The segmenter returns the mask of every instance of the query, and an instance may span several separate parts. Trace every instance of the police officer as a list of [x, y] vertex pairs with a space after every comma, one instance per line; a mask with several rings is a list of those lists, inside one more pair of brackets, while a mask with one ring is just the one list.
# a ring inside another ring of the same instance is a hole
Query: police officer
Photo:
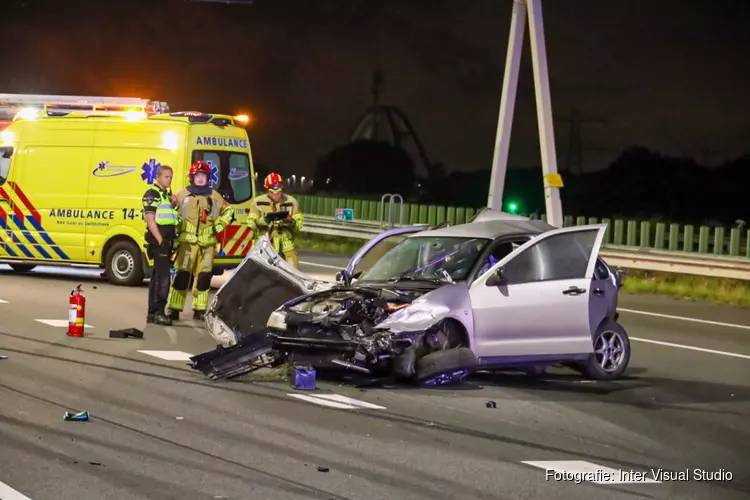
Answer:
[[166, 315], [165, 311], [170, 285], [171, 257], [179, 216], [175, 206], [175, 199], [170, 190], [173, 174], [172, 168], [166, 165], [162, 165], [158, 168], [155, 182], [151, 188], [146, 191], [142, 198], [143, 208], [147, 229], [145, 237], [147, 244], [147, 254], [154, 262], [153, 269], [149, 284], [147, 323], [153, 323], [167, 326], [172, 324], [171, 319]]
[[192, 303], [193, 319], [202, 320], [208, 305], [208, 297], [213, 271], [214, 251], [219, 241], [217, 236], [234, 221], [234, 210], [216, 190], [212, 189], [209, 183], [212, 168], [206, 162], [198, 161], [192, 164], [189, 173], [190, 185], [176, 194], [176, 203], [180, 217], [178, 246], [175, 264], [176, 273], [169, 293], [168, 304], [170, 319], [179, 319], [179, 315], [185, 305], [191, 274], [193, 278]]
[[[298, 201], [293, 197], [283, 192], [283, 178], [277, 173], [271, 173], [264, 179], [264, 184], [267, 194], [259, 196], [252, 201], [249, 209], [247, 222], [248, 226], [253, 231], [255, 240], [267, 232], [276, 252], [296, 268], [300, 268], [294, 240], [304, 224], [304, 217]], [[277, 218], [281, 212], [285, 212], [282, 219]]]

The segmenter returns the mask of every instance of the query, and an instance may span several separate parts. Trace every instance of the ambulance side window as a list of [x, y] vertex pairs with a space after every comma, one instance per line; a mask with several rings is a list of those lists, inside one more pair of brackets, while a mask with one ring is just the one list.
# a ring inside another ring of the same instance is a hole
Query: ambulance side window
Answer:
[[5, 147], [0, 149], [0, 186], [4, 185], [8, 179], [10, 174], [11, 161], [13, 152], [13, 147]]
[[229, 185], [232, 193], [231, 197], [232, 199], [231, 203], [242, 203], [248, 200], [252, 197], [252, 190], [250, 164], [248, 155], [243, 153], [229, 153], [229, 167], [225, 172], [221, 172], [228, 182], [224, 185]]
[[211, 180], [213, 189], [219, 190], [221, 184], [221, 177], [220, 173], [222, 168], [221, 162], [221, 158], [219, 154], [215, 152], [203, 152], [201, 160], [209, 164], [212, 168], [216, 167], [217, 176], [212, 175]]

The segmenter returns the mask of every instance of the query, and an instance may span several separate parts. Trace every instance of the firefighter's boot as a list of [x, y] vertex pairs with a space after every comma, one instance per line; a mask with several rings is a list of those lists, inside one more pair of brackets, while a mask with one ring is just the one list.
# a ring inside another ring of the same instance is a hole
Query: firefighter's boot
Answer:
[[172, 319], [168, 316], [165, 314], [161, 312], [157, 312], [154, 316], [154, 323], [158, 325], [167, 326], [171, 326], [172, 324]]

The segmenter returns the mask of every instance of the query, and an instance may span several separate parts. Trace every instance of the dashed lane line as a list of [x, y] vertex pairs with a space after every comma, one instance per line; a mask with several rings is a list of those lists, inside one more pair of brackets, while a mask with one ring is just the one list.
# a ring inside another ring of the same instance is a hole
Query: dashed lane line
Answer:
[[189, 361], [193, 354], [181, 351], [163, 350], [138, 350], [137, 352], [169, 361]]
[[610, 484], [660, 484], [661, 482], [650, 477], [650, 472], [622, 469], [618, 470], [585, 461], [573, 460], [565, 461], [523, 461], [522, 463], [545, 470], [545, 481], [583, 481], [601, 485]]
[[301, 400], [326, 407], [341, 409], [348, 409], [352, 410], [361, 409], [374, 409], [385, 410], [386, 407], [378, 405], [336, 394], [320, 394], [316, 395], [298, 394], [288, 394], [288, 396]]
[[[61, 328], [69, 326], [68, 320], [52, 319], [34, 319], [38, 322], [49, 326]], [[95, 328], [92, 326], [84, 323], [84, 328]]]
[[30, 498], [17, 491], [1, 481], [0, 482], [0, 499], [5, 500], [31, 500]]
[[334, 270], [339, 271], [344, 267], [347, 267], [345, 266], [335, 266], [306, 261], [300, 261], [301, 266], [302, 265], [306, 265], [310, 266], [317, 267]]
[[746, 325], [708, 320], [696, 318], [673, 315], [658, 313], [622, 308], [618, 307], [618, 311], [629, 313], [676, 320], [705, 324], [709, 325], [734, 328], [741, 329], [750, 330], [750, 326]]
[[744, 359], [750, 359], [750, 355], [741, 354], [698, 347], [655, 340], [636, 337], [629, 337], [630, 340], [658, 345], [702, 352]]

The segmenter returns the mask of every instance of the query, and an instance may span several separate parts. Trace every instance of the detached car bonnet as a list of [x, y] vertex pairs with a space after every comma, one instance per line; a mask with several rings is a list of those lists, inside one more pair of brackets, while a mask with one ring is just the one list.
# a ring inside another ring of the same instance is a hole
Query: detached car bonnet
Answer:
[[264, 330], [269, 316], [281, 305], [302, 295], [326, 290], [334, 287], [334, 283], [314, 279], [299, 271], [280, 257], [274, 250], [268, 237], [265, 235], [259, 239], [243, 261], [213, 297], [206, 314], [206, 326], [212, 337], [223, 347], [235, 346], [241, 336]]

